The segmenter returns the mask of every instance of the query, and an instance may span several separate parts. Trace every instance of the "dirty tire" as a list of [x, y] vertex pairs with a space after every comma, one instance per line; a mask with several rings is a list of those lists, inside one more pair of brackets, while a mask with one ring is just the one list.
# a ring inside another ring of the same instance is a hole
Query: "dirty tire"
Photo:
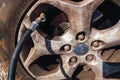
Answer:
[[[15, 47], [15, 40], [14, 42], [15, 35], [17, 28], [17, 26], [20, 24], [18, 23], [25, 13], [25, 11], [29, 8], [31, 4], [34, 4], [35, 0], [0, 0], [0, 80], [7, 80], [7, 76], [9, 67], [10, 61], [13, 51]], [[25, 71], [20, 65], [20, 62], [17, 70], [16, 79], [17, 80], [33, 80]]]

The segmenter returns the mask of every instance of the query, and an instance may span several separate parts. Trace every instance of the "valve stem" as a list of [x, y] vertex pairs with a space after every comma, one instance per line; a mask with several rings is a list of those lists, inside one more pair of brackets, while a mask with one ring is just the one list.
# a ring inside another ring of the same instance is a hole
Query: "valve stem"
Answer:
[[34, 31], [39, 25], [40, 22], [45, 22], [46, 20], [45, 14], [43, 13], [41, 13], [40, 16], [35, 19], [36, 20], [32, 22], [30, 30]]
[[42, 12], [39, 16], [39, 17], [36, 18], [35, 22], [41, 23], [39, 22], [45, 22], [46, 20], [45, 14], [43, 13]]

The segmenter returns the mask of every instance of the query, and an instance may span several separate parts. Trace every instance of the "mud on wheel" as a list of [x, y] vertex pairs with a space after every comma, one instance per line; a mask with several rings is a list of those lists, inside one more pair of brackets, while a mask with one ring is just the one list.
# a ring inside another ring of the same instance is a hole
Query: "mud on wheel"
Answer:
[[120, 78], [120, 35], [119, 37], [120, 29], [120, 0], [33, 0], [35, 1], [30, 0], [16, 1], [12, 3], [17, 7], [10, 6], [8, 9], [9, 4], [7, 0], [5, 0], [6, 2], [3, 1], [3, 8], [8, 4], [6, 9], [6, 6], [4, 12], [0, 6], [1, 13], [8, 12], [10, 11], [10, 14], [6, 13], [7, 14], [1, 14], [6, 16], [5, 18], [1, 17], [0, 18], [1, 23], [5, 26], [6, 33], [0, 32], [6, 34], [0, 39], [5, 41], [6, 55], [11, 56], [15, 46], [21, 38], [24, 33], [30, 26], [32, 21], [34, 21], [41, 13], [45, 13], [46, 17], [46, 21], [44, 23], [40, 23], [38, 28], [32, 33], [31, 37], [24, 46], [21, 52], [20, 57], [20, 64], [18, 68], [18, 75], [22, 76], [22, 80], [28, 80], [28, 78], [32, 80], [34, 79], [39, 80], [71, 80], [69, 79], [76, 80], [108, 80], [110, 79], [115, 80], [119, 80]]

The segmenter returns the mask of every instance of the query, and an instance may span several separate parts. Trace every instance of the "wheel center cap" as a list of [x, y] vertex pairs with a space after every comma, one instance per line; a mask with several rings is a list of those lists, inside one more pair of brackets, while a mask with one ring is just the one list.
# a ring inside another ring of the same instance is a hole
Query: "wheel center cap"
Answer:
[[76, 55], [82, 55], [86, 54], [89, 50], [88, 46], [85, 44], [79, 43], [81, 44], [79, 44], [75, 47], [74, 51]]

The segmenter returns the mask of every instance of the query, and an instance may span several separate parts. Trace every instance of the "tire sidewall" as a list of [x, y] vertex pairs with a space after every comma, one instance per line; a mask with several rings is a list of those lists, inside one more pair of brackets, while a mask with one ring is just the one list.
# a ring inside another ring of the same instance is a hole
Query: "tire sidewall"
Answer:
[[[15, 48], [15, 39], [17, 35], [15, 34], [18, 33], [20, 24], [21, 23], [24, 16], [29, 9], [36, 1], [37, 0], [2, 0], [0, 3], [0, 15], [1, 13], [0, 20], [0, 35], [1, 33], [0, 38], [0, 54], [1, 52], [0, 56], [3, 58], [1, 59], [0, 57], [1, 62], [2, 63], [3, 63], [7, 61], [9, 63], [5, 63], [9, 66], [6, 66], [7, 71], [9, 68], [10, 60], [13, 52]], [[29, 79], [33, 80], [25, 71], [20, 64], [20, 62], [19, 62], [17, 70], [17, 78], [18, 76], [20, 80], [22, 79], [23, 80], [31, 80]]]

